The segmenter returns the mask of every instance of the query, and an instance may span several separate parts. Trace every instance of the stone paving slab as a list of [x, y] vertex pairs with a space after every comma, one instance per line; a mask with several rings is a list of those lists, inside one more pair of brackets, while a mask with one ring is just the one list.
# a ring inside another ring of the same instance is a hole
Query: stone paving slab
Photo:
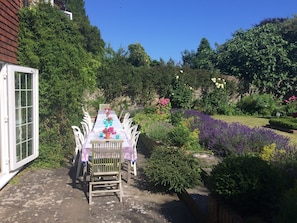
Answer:
[[137, 223], [156, 222], [165, 223], [170, 222], [174, 223], [185, 222], [190, 223], [197, 222], [195, 218], [183, 202], [175, 195], [165, 194], [148, 189], [148, 186], [142, 177], [141, 166], [137, 168], [139, 173], [137, 176], [133, 176], [129, 185], [123, 181], [124, 193], [122, 205], [115, 195], [94, 197], [94, 205], [89, 206], [86, 194], [81, 185], [77, 183], [77, 187], [73, 187], [72, 181], [73, 169], [69, 167], [51, 170], [42, 169], [34, 170], [27, 169], [21, 172], [17, 177], [20, 181], [16, 184], [7, 184], [0, 192], [0, 223], [39, 223], [43, 222], [50, 223], [54, 222], [65, 223], [77, 223], [82, 222], [93, 223], [104, 222], [113, 223]]

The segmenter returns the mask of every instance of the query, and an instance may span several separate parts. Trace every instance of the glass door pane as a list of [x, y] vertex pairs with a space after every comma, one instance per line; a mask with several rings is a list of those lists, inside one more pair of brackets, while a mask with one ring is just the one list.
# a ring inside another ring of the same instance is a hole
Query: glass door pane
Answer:
[[38, 71], [31, 68], [9, 65], [8, 74], [9, 98], [8, 102], [9, 104], [9, 113], [10, 151], [11, 169], [16, 169], [35, 159], [38, 155], [38, 91]]

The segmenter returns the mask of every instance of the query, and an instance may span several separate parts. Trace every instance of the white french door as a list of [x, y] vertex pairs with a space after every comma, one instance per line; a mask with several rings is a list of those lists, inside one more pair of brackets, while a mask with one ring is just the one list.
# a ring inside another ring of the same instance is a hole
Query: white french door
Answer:
[[38, 105], [38, 70], [31, 68], [13, 65], [6, 65], [7, 67], [7, 108], [8, 131], [9, 165], [10, 171], [16, 170], [38, 157], [39, 130]]

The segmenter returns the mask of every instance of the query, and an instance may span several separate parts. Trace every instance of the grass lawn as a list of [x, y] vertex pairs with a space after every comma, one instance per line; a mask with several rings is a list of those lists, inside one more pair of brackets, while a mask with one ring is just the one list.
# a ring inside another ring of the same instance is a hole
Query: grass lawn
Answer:
[[[250, 127], [252, 128], [255, 127], [264, 127], [269, 124], [269, 119], [265, 118], [261, 118], [248, 116], [231, 116], [217, 115], [213, 115], [215, 116], [211, 116], [215, 119], [224, 121], [228, 123], [237, 122]], [[278, 134], [282, 135], [286, 137], [289, 137], [291, 142], [296, 145], [297, 145], [297, 134], [295, 133], [290, 133], [284, 132], [277, 130], [275, 130], [271, 129], [274, 131]]]

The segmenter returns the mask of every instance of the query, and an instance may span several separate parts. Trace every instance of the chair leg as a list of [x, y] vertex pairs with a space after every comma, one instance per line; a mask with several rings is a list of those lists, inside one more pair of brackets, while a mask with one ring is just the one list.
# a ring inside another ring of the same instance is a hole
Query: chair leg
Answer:
[[133, 167], [133, 173], [135, 177], [137, 174], [136, 165], [136, 161], [132, 162], [131, 160], [131, 167]]
[[122, 187], [122, 183], [120, 182], [118, 186], [119, 186], [120, 191], [119, 194], [120, 201], [122, 204], [122, 194], [123, 196], [122, 192], [123, 194]]
[[90, 181], [89, 183], [89, 205], [93, 204], [92, 203], [92, 185]]

